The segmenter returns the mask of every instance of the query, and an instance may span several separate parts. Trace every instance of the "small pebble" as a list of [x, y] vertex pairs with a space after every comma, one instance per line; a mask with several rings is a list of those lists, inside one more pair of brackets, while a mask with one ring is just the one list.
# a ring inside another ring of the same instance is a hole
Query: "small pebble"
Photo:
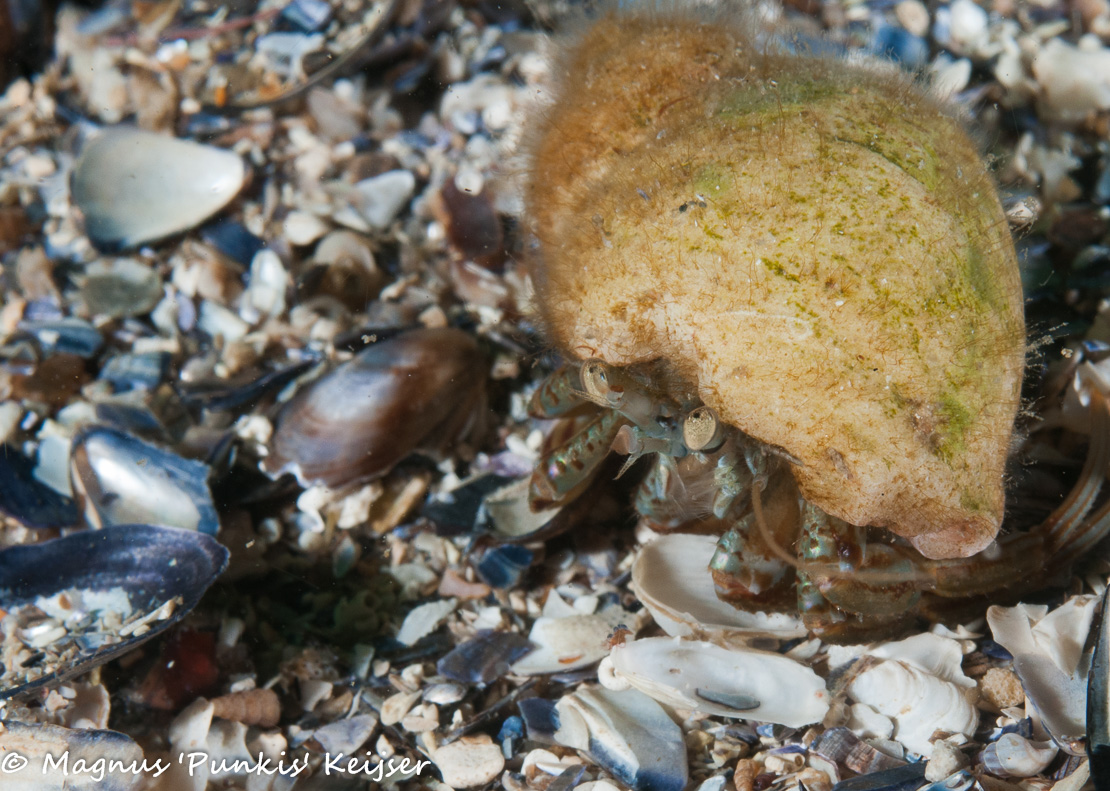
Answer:
[[415, 178], [411, 172], [406, 170], [391, 171], [362, 181], [355, 185], [355, 208], [372, 229], [382, 231], [386, 229], [410, 199], [415, 189]]
[[302, 679], [299, 684], [301, 693], [301, 700], [304, 711], [311, 711], [321, 702], [332, 695], [333, 686], [330, 682], [314, 679]]
[[926, 765], [925, 777], [930, 782], [938, 782], [950, 776], [962, 768], [968, 766], [970, 762], [966, 755], [954, 744], [945, 740], [939, 740], [934, 743], [933, 752]]
[[1023, 705], [1025, 698], [1025, 693], [1019, 678], [1010, 670], [999, 668], [990, 668], [979, 681], [979, 688], [982, 698], [993, 706], [1000, 710], [1008, 707]]
[[441, 597], [455, 597], [464, 601], [478, 599], [483, 599], [490, 594], [491, 588], [484, 583], [476, 582], [468, 582], [453, 569], [447, 569], [441, 578], [437, 592]]
[[352, 717], [335, 721], [316, 730], [313, 736], [326, 752], [333, 754], [353, 754], [370, 738], [378, 722], [377, 717], [369, 714], [363, 714]]
[[466, 687], [458, 683], [446, 682], [444, 683], [434, 684], [425, 688], [423, 692], [423, 698], [427, 701], [439, 705], [449, 705], [462, 700], [466, 693]]
[[930, 22], [929, 12], [924, 4], [918, 0], [902, 0], [895, 8], [895, 16], [900, 25], [908, 32], [917, 36], [923, 36], [927, 33]]
[[315, 215], [301, 211], [292, 211], [285, 219], [282, 225], [283, 232], [287, 240], [292, 244], [298, 246], [303, 246], [311, 244], [326, 234], [330, 226]]
[[1045, 44], [1032, 63], [1033, 74], [1043, 91], [1040, 109], [1045, 119], [1074, 123], [1082, 121], [1093, 111], [1110, 109], [1110, 49], [1100, 46], [1079, 48], [1059, 39], [1053, 39]]
[[425, 703], [412, 709], [401, 721], [402, 729], [412, 733], [422, 733], [435, 730], [439, 725], [439, 713], [437, 707], [430, 703]]
[[972, 0], [955, 0], [951, 5], [938, 11], [934, 34], [938, 42], [959, 54], [972, 53], [986, 34], [988, 22], [987, 12]]

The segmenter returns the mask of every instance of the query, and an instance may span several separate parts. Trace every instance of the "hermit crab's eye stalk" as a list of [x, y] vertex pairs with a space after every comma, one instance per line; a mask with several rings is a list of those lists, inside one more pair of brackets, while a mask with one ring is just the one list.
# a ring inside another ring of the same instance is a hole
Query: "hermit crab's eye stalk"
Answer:
[[581, 385], [586, 399], [600, 406], [617, 410], [632, 422], [644, 428], [651, 437], [667, 433], [666, 429], [654, 428], [661, 411], [670, 414], [671, 405], [663, 403], [655, 393], [647, 391], [643, 383], [600, 360], [592, 359], [583, 363], [580, 372]]
[[601, 405], [611, 405], [616, 396], [610, 384], [608, 366], [600, 360], [588, 360], [581, 367], [580, 376], [583, 389], [592, 401]]
[[691, 411], [685, 418], [682, 428], [683, 441], [688, 449], [693, 452], [710, 452], [720, 447], [724, 440], [724, 432], [721, 424], [714, 410], [704, 405]]

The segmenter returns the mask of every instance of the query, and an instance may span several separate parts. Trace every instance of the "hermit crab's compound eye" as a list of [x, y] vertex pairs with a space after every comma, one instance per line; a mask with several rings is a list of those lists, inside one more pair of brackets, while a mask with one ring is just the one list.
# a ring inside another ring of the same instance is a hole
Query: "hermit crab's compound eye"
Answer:
[[720, 421], [712, 408], [701, 406], [690, 412], [686, 417], [682, 425], [683, 440], [688, 449], [694, 452], [715, 450], [723, 443], [724, 437]]
[[605, 363], [599, 360], [594, 359], [586, 362], [582, 365], [580, 376], [583, 389], [591, 399], [603, 405], [608, 404], [612, 397], [613, 389], [609, 380], [609, 368]]

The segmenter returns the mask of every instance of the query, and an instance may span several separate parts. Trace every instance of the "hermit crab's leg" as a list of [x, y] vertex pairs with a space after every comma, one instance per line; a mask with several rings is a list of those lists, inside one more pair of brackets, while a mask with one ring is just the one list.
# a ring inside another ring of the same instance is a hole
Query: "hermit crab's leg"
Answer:
[[799, 550], [802, 562], [798, 570], [798, 605], [805, 624], [815, 635], [832, 640], [852, 639], [858, 633], [874, 634], [896, 629], [909, 618], [921, 594], [919, 582], [910, 557], [892, 546], [868, 541], [868, 529], [855, 526], [828, 515], [807, 501], [802, 508], [802, 535]]
[[718, 597], [743, 609], [784, 611], [795, 609], [797, 596], [793, 592], [796, 562], [790, 555], [797, 537], [800, 517], [798, 492], [791, 475], [775, 475], [769, 482], [758, 514], [752, 510], [735, 522], [719, 539], [710, 567]]
[[1108, 506], [1104, 506], [1088, 519], [1084, 519], [1110, 470], [1110, 406], [1104, 393], [1092, 385], [1090, 393], [1091, 431], [1087, 458], [1079, 480], [1068, 498], [1045, 522], [1038, 530], [1047, 533], [1047, 549], [1054, 565], [1068, 565], [1105, 536], [1110, 523]]
[[749, 491], [755, 483], [755, 478], [748, 467], [740, 463], [739, 454], [728, 452], [721, 455], [718, 459], [714, 472], [715, 491], [712, 506], [714, 515], [718, 518], [723, 519], [733, 507], [736, 500]]
[[560, 417], [583, 405], [584, 401], [581, 391], [579, 371], [577, 366], [564, 365], [547, 377], [534, 392], [531, 400], [530, 411], [532, 416], [541, 419], [551, 419]]
[[1043, 587], [1046, 573], [1046, 555], [1043, 536], [1035, 532], [1014, 533], [999, 537], [995, 545], [972, 557], [937, 560], [918, 560], [918, 569], [931, 579], [927, 587], [930, 593], [945, 598], [962, 598], [984, 595], [1007, 589], [1017, 589], [1025, 585], [1031, 587]]
[[534, 470], [530, 484], [530, 507], [536, 511], [566, 502], [577, 492], [579, 486], [585, 485], [608, 454], [619, 430], [625, 423], [625, 418], [613, 410], [604, 410], [568, 441], [545, 456]]

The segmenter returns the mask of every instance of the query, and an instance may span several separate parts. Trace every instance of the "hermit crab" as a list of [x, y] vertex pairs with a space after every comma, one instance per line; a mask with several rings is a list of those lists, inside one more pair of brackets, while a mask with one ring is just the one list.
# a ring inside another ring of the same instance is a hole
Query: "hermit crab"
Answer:
[[1090, 456], [1076, 489], [1040, 526], [1025, 532], [1002, 532], [1005, 469], [1019, 408], [1025, 349], [1022, 295], [1014, 248], [994, 184], [963, 128], [939, 102], [898, 74], [794, 52], [751, 36], [745, 23], [687, 13], [610, 14], [587, 31], [558, 66], [559, 86], [534, 141], [527, 209], [537, 241], [533, 269], [540, 311], [550, 339], [568, 362], [537, 389], [532, 408], [539, 417], [577, 419], [582, 428], [544, 457], [531, 480], [533, 508], [564, 502], [582, 491], [609, 452], [653, 459], [636, 495], [636, 509], [651, 525], [666, 529], [714, 529], [721, 535], [712, 568], [719, 596], [746, 610], [777, 611], [798, 607], [809, 630], [829, 640], [847, 641], [899, 631], [918, 613], [937, 614], [948, 604], [1037, 581], [1093, 546], [1107, 531], [1106, 507], [1091, 514], [1110, 456], [1110, 418], [1101, 389], [1092, 389]]

